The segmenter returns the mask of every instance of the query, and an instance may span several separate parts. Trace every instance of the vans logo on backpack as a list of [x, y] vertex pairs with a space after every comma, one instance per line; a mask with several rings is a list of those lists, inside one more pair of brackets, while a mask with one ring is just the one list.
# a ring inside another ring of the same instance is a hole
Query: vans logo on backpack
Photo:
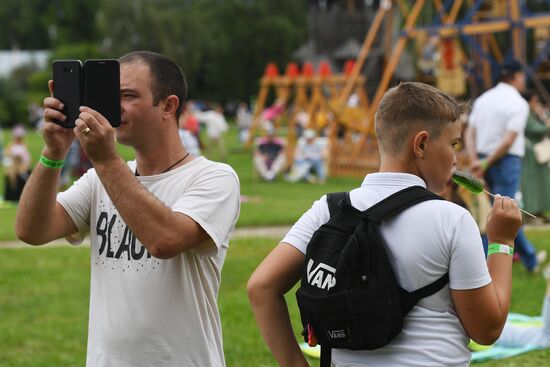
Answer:
[[307, 278], [309, 285], [328, 290], [336, 285], [336, 281], [335, 274], [336, 269], [328, 265], [323, 263], [319, 263], [314, 269], [313, 267], [314, 263], [313, 259], [310, 259], [307, 265]]
[[333, 340], [337, 341], [345, 339], [349, 338], [348, 337], [348, 333], [349, 333], [347, 329], [340, 329], [336, 330], [327, 330], [327, 336], [329, 340]]

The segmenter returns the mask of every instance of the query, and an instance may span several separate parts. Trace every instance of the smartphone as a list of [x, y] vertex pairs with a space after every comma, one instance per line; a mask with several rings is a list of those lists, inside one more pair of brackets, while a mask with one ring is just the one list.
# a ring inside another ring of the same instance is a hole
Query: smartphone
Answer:
[[83, 72], [81, 60], [54, 60], [52, 68], [53, 70], [53, 93], [54, 97], [60, 100], [64, 105], [63, 113], [68, 117], [65, 121], [55, 120], [53, 121], [66, 128], [75, 128], [75, 122], [78, 117], [81, 103], [83, 79], [82, 74]]
[[87, 106], [101, 113], [110, 123], [114, 127], [120, 126], [120, 68], [118, 60], [114, 59], [102, 59], [100, 60], [87, 60], [84, 64], [84, 88], [83, 105]]

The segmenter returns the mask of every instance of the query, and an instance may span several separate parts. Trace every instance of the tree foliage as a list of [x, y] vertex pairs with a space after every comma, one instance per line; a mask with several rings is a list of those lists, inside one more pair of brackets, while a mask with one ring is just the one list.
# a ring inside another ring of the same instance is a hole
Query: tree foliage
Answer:
[[[0, 49], [48, 49], [52, 51], [52, 59], [118, 58], [125, 53], [137, 50], [150, 50], [168, 55], [182, 67], [190, 84], [190, 98], [222, 101], [247, 100], [256, 93], [259, 87], [258, 83], [267, 62], [275, 62], [282, 67], [290, 60], [291, 53], [307, 40], [307, 2], [291, 0], [50, 0], [24, 0], [24, 4], [19, 0], [1, 0], [0, 8]], [[45, 83], [51, 74], [51, 70], [30, 72], [21, 69], [11, 82], [2, 81], [3, 85], [18, 86], [17, 105], [24, 105], [30, 101], [40, 102], [47, 90]], [[9, 88], [0, 88], [0, 119], [3, 125], [10, 125], [22, 117], [20, 111], [16, 117], [12, 110], [23, 111], [24, 107], [10, 108], [8, 112], [4, 106], [14, 101], [13, 97], [4, 94]]]
[[249, 1], [241, 0], [211, 0], [193, 1], [171, 0], [122, 0], [116, 1], [102, 0], [99, 27], [104, 37], [103, 45], [108, 52], [117, 56], [133, 50], [144, 49], [163, 53], [175, 59], [182, 67], [189, 81], [191, 97], [222, 100], [237, 99], [246, 99], [257, 91], [259, 79], [267, 62], [276, 62], [283, 65], [290, 59], [291, 52], [300, 46], [307, 38], [306, 16], [307, 2], [288, 0]]
[[49, 49], [65, 43], [82, 42], [95, 42], [100, 39], [100, 35], [96, 28], [95, 15], [100, 0], [1, 0], [0, 7], [0, 49]]

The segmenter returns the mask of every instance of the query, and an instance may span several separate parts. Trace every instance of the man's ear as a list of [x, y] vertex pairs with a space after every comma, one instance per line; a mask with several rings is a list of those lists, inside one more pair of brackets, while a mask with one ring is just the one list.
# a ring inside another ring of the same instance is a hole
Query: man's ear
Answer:
[[414, 136], [413, 141], [413, 149], [414, 155], [418, 158], [424, 158], [425, 154], [425, 150], [427, 146], [429, 139], [429, 134], [428, 132], [423, 130], [419, 132]]
[[170, 95], [164, 100], [162, 113], [164, 118], [169, 118], [173, 115], [175, 116], [176, 111], [179, 105], [179, 101], [178, 97], [174, 95]]

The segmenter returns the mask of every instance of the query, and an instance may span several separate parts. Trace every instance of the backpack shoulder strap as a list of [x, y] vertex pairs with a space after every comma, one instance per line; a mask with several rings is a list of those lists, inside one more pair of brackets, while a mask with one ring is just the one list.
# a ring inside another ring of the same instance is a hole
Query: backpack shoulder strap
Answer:
[[337, 192], [335, 193], [331, 193], [327, 194], [327, 201], [330, 213], [330, 217], [333, 217], [340, 212], [342, 207], [341, 204], [342, 201], [351, 207], [351, 204], [349, 192]]
[[412, 292], [408, 292], [401, 288], [401, 292], [402, 308], [403, 315], [406, 315], [421, 299], [432, 295], [436, 293], [444, 287], [449, 281], [449, 273], [447, 272], [437, 280], [423, 287]]
[[419, 300], [426, 297], [430, 296], [436, 293], [444, 287], [449, 281], [449, 276], [448, 272], [441, 277], [437, 280], [417, 290], [409, 293]]
[[418, 203], [429, 200], [442, 200], [443, 198], [420, 186], [411, 186], [395, 193], [386, 198], [365, 211], [369, 218], [371, 220], [378, 224], [379, 224], [384, 220]]

